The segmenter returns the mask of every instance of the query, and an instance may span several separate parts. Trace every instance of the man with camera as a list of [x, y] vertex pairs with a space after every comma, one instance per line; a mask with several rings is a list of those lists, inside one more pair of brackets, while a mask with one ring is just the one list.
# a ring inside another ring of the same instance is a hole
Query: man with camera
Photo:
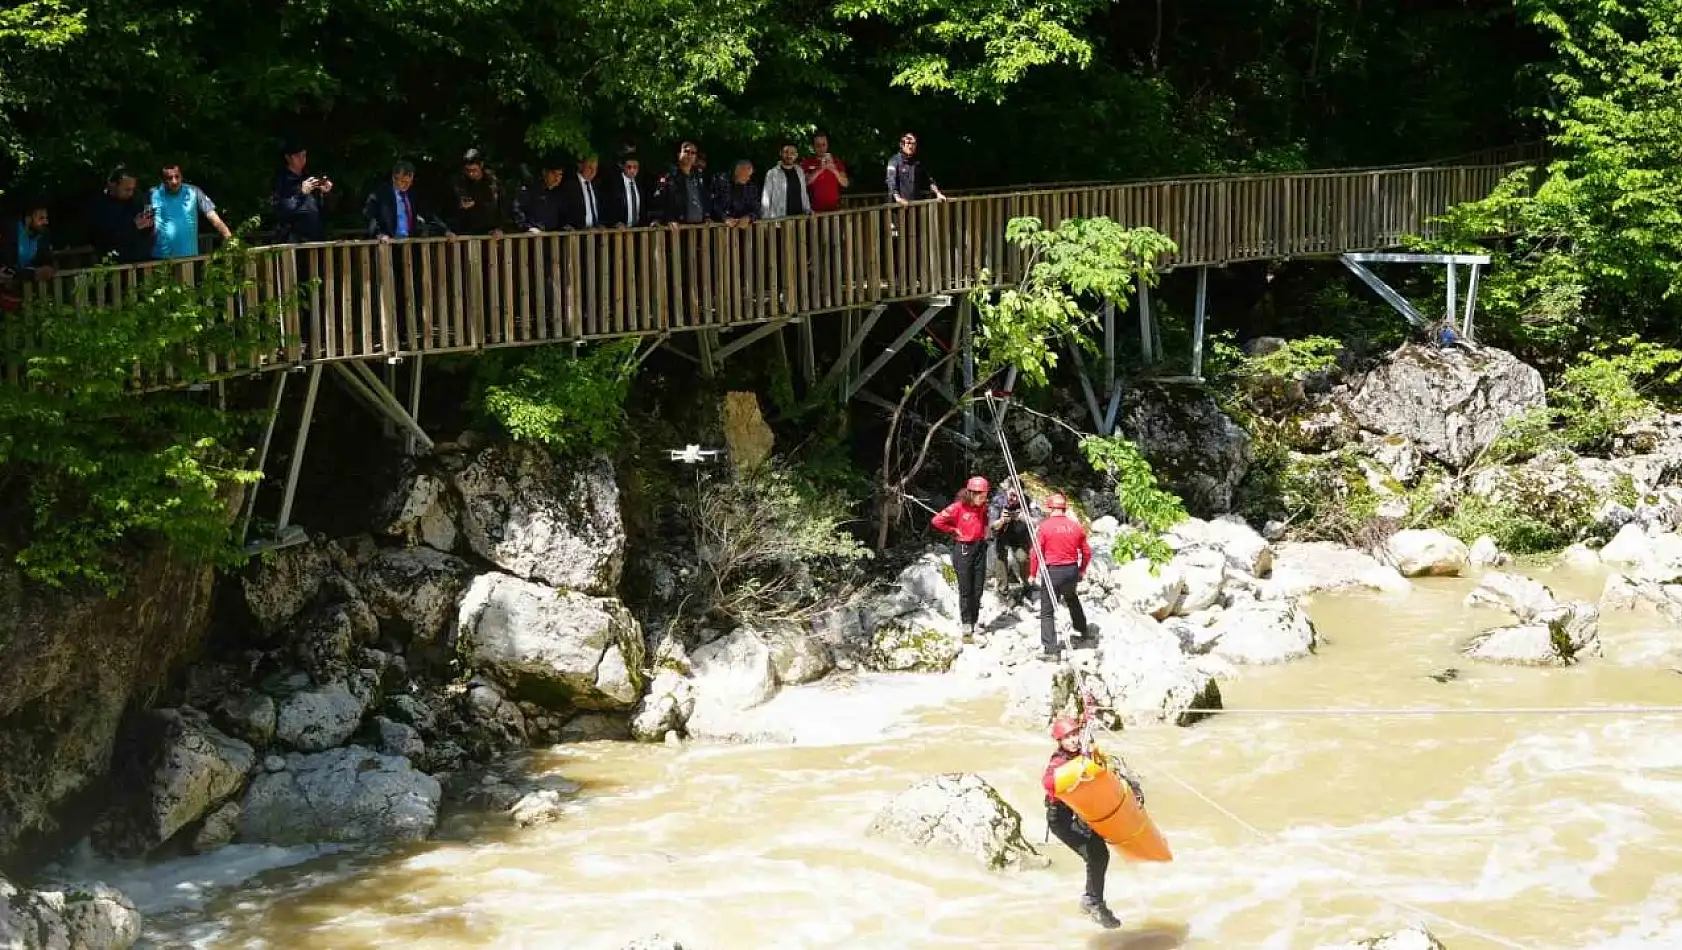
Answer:
[[308, 152], [301, 144], [289, 142], [283, 148], [284, 165], [276, 177], [272, 198], [275, 221], [275, 238], [278, 243], [301, 243], [325, 240], [325, 224], [324, 205], [326, 196], [332, 192], [334, 185], [330, 177], [314, 175], [306, 171]]
[[1031, 543], [1026, 517], [1036, 515], [1030, 498], [1027, 512], [1024, 511], [1023, 500], [1015, 490], [1003, 486], [992, 498], [989, 513], [989, 532], [993, 540], [993, 549], [998, 562], [996, 589], [1002, 594], [1013, 593], [1018, 601], [1026, 599], [1030, 592], [1027, 581], [1026, 564]]

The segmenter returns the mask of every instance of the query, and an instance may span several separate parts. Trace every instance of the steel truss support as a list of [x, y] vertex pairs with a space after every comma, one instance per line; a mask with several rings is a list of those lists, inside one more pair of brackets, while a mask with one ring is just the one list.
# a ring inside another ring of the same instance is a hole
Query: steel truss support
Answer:
[[[1477, 254], [1348, 253], [1339, 256], [1343, 264], [1418, 329], [1426, 329], [1429, 323], [1412, 304], [1364, 265], [1371, 263], [1441, 264], [1447, 266], [1445, 321], [1451, 326], [1459, 321], [1461, 337], [1468, 342], [1473, 341], [1473, 318], [1481, 267], [1490, 263], [1490, 256]], [[1463, 312], [1457, 300], [1457, 268], [1468, 264], [1471, 268]]]
[[851, 378], [858, 374], [853, 368], [856, 364], [856, 357], [874, 325], [887, 309], [887, 304], [875, 304], [857, 327], [853, 326], [856, 316], [851, 310], [846, 313], [844, 323], [849, 338], [838, 358], [818, 384], [818, 389], [825, 390], [846, 378], [846, 384], [838, 387], [841, 402], [846, 403], [851, 385]]
[[952, 304], [951, 297], [942, 295], [930, 298], [922, 314], [903, 330], [868, 366], [851, 378], [843, 388], [843, 400], [850, 400], [887, 364], [896, 353], [915, 337], [940, 313]]
[[[289, 523], [316, 404], [323, 364], [317, 363], [309, 367], [304, 403], [291, 454], [274, 538], [246, 543], [250, 523], [254, 510], [259, 483], [249, 489], [239, 531], [239, 539], [248, 555], [292, 546], [307, 541], [307, 534], [300, 528]], [[259, 452], [258, 471], [264, 471], [285, 387], [286, 372], [281, 372], [271, 388], [269, 418]]]
[[410, 439], [424, 451], [429, 452], [434, 448], [434, 443], [412, 416], [369, 368], [362, 362], [337, 362], [331, 364], [351, 391], [362, 398], [368, 406], [384, 419], [389, 420], [406, 433]]

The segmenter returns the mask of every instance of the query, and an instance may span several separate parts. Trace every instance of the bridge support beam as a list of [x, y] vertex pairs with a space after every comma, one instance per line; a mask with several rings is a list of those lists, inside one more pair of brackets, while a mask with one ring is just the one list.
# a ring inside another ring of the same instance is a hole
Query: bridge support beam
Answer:
[[411, 415], [366, 365], [360, 362], [338, 363], [331, 364], [354, 394], [361, 396], [377, 414], [395, 424], [406, 432], [410, 440], [429, 453], [435, 444]]
[[[1473, 319], [1477, 286], [1481, 267], [1490, 263], [1489, 255], [1465, 254], [1347, 253], [1339, 257], [1345, 266], [1416, 327], [1422, 330], [1428, 329], [1430, 322], [1406, 299], [1364, 265], [1371, 263], [1443, 264], [1447, 267], [1445, 323], [1452, 327], [1459, 320], [1461, 337], [1468, 342], [1473, 341]], [[1468, 265], [1472, 268], [1463, 313], [1459, 312], [1457, 297], [1457, 265]]]
[[843, 401], [852, 399], [872, 377], [882, 369], [897, 352], [916, 336], [939, 314], [951, 305], [951, 297], [942, 295], [930, 298], [928, 305], [923, 312], [908, 326], [866, 367], [847, 382], [843, 389]]
[[1139, 311], [1141, 350], [1143, 362], [1147, 365], [1155, 363], [1160, 357], [1159, 347], [1154, 337], [1155, 322], [1152, 308], [1150, 288], [1142, 274], [1137, 282]]
[[[323, 364], [317, 363], [308, 368], [308, 379], [303, 407], [289, 462], [274, 538], [246, 543], [250, 523], [255, 508], [256, 494], [261, 483], [252, 486], [248, 493], [239, 531], [239, 539], [249, 556], [306, 542], [307, 534], [301, 529], [289, 523], [316, 403]], [[260, 448], [258, 470], [263, 471], [266, 467], [268, 452], [285, 388], [285, 373], [279, 373], [271, 389], [270, 416]]]
[[[887, 304], [876, 304], [865, 316], [860, 325], [854, 328], [855, 314], [851, 311], [846, 312], [844, 324], [847, 330], [848, 340], [839, 356], [818, 385], [818, 389], [826, 389], [847, 377], [858, 375], [852, 368], [856, 363], [855, 358], [866, 340], [870, 331], [887, 308]], [[851, 391], [850, 377], [846, 383], [838, 388], [840, 400], [844, 405]]]

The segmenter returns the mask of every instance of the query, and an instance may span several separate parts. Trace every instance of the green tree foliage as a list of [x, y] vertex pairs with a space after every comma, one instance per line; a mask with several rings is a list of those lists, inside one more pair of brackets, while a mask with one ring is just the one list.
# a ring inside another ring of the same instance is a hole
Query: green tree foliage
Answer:
[[1159, 485], [1152, 468], [1134, 443], [1120, 436], [1104, 437], [1090, 436], [1080, 441], [1080, 449], [1094, 469], [1113, 480], [1117, 499], [1130, 523], [1116, 537], [1112, 554], [1118, 564], [1144, 557], [1157, 566], [1171, 559], [1174, 552], [1160, 535], [1188, 517], [1180, 498]]
[[1596, 343], [1653, 330], [1674, 339], [1682, 277], [1682, 90], [1682, 0], [1526, 0], [1518, 5], [1525, 16], [1549, 35], [1556, 57], [1546, 70], [1554, 104], [1545, 110], [1558, 155], [1540, 176], [1517, 175], [1488, 200], [1458, 208], [1449, 217], [1446, 245], [1466, 247], [1481, 239], [1515, 232], [1510, 250], [1479, 292], [1484, 336], [1557, 368]]
[[503, 351], [485, 354], [476, 365], [472, 403], [516, 440], [540, 443], [561, 454], [579, 454], [610, 449], [621, 433], [631, 384], [638, 366], [636, 338], [597, 344], [576, 356], [569, 344], [551, 345], [524, 352]]
[[1022, 276], [1014, 285], [998, 286], [993, 274], [983, 268], [969, 297], [972, 308], [974, 385], [957, 393], [957, 399], [909, 446], [902, 447], [898, 440], [907, 409], [933, 376], [956, 358], [956, 349], [929, 364], [904, 390], [890, 421], [878, 478], [881, 517], [878, 526], [878, 549], [887, 547], [890, 525], [901, 509], [901, 496], [924, 466], [937, 433], [964, 409], [982, 400], [995, 377], [1014, 366], [1019, 387], [1045, 386], [1058, 363], [1058, 349], [1069, 344], [1095, 351], [1092, 335], [1105, 302], [1126, 310], [1129, 289], [1139, 280], [1155, 284], [1154, 261], [1177, 250], [1175, 242], [1150, 228], [1127, 229], [1107, 218], [1071, 219], [1050, 230], [1037, 218], [1023, 217], [1007, 222], [1007, 239], [1023, 253]]
[[117, 586], [112, 559], [126, 547], [158, 539], [183, 555], [225, 565], [240, 557], [229, 532], [234, 489], [261, 477], [244, 469], [243, 419], [206, 405], [204, 395], [182, 392], [135, 395], [134, 379], [157, 380], [170, 371], [181, 384], [211, 379], [206, 358], [214, 354], [271, 352], [280, 343], [273, 305], [228, 316], [226, 302], [250, 285], [244, 252], [229, 250], [213, 257], [194, 284], [179, 283], [167, 269], [151, 273], [131, 297], [91, 314], [74, 306], [43, 299], [31, 305], [8, 329], [5, 362], [28, 365], [28, 386], [0, 385], [0, 522], [13, 528], [4, 539], [32, 579], [56, 585], [78, 579]]

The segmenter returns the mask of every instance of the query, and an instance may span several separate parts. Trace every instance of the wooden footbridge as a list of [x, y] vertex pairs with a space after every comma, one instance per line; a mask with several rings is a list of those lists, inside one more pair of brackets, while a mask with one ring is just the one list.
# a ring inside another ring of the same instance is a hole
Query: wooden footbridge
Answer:
[[[809, 385], [836, 386], [842, 399], [871, 398], [861, 386], [946, 308], [958, 305], [954, 339], [962, 339], [969, 315], [962, 299], [984, 269], [996, 285], [1019, 279], [1024, 256], [1004, 239], [1008, 220], [1032, 215], [1051, 227], [1071, 218], [1106, 216], [1128, 227], [1149, 226], [1171, 237], [1180, 248], [1160, 268], [1200, 268], [1192, 374], [1198, 373], [1208, 267], [1240, 262], [1340, 256], [1360, 274], [1358, 260], [1433, 231], [1432, 219], [1456, 204], [1485, 197], [1507, 175], [1533, 160], [1532, 150], [1518, 147], [1440, 164], [1061, 185], [955, 194], [947, 201], [853, 207], [821, 215], [759, 222], [743, 229], [714, 225], [394, 241], [354, 240], [253, 249], [248, 265], [249, 286], [230, 308], [275, 304], [288, 345], [279, 352], [222, 352], [203, 358], [218, 377], [273, 373], [272, 407], [279, 407], [288, 370], [308, 370], [306, 403], [279, 523], [284, 530], [321, 371], [331, 366], [356, 395], [402, 430], [411, 448], [432, 446], [417, 420], [423, 358], [431, 355], [635, 337], [675, 350], [710, 375], [720, 363], [766, 337], [786, 352], [781, 329], [796, 327], [798, 369]], [[183, 282], [198, 282], [209, 258], [66, 272], [26, 287], [26, 296], [49, 295], [63, 302], [96, 309], [136, 292], [151, 274], [164, 269]], [[1087, 399], [1099, 429], [1112, 429], [1120, 391], [1114, 378], [1114, 315], [1106, 314], [1107, 408], [1088, 380]], [[886, 347], [867, 353], [870, 334], [895, 302], [909, 303], [915, 316]], [[840, 352], [820, 380], [814, 334], [824, 321], [840, 330]], [[20, 380], [29, 347], [14, 319], [4, 346], [5, 375]], [[1160, 358], [1145, 293], [1138, 313], [1143, 356]], [[410, 366], [407, 400], [398, 394], [397, 363]], [[693, 354], [675, 344], [680, 334], [694, 338]], [[168, 377], [140, 382], [146, 388], [169, 388]], [[1456, 258], [1441, 263], [1483, 263], [1487, 258]]]

